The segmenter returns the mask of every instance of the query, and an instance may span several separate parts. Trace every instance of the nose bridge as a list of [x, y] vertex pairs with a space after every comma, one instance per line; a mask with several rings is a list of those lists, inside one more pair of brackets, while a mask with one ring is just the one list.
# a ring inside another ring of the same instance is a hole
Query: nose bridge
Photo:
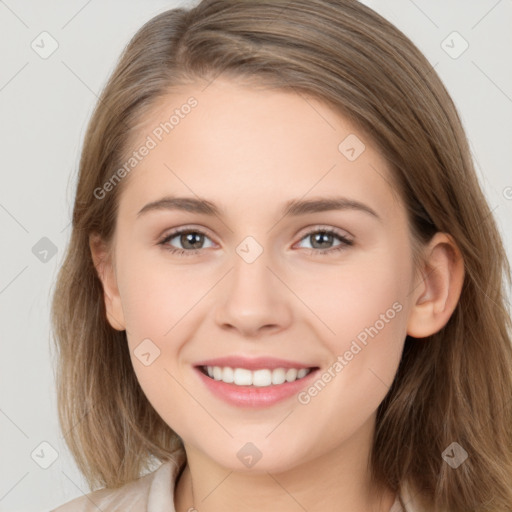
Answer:
[[236, 254], [233, 259], [233, 267], [231, 279], [230, 295], [232, 299], [237, 298], [239, 304], [245, 303], [247, 307], [252, 303], [251, 298], [253, 298], [255, 303], [271, 300], [271, 296], [277, 292], [275, 284], [271, 281], [275, 278], [269, 269], [272, 265], [270, 256], [271, 250], [265, 250], [253, 237], [247, 237], [236, 249]]
[[216, 312], [216, 320], [221, 325], [234, 327], [245, 334], [255, 334], [260, 328], [272, 326], [275, 328], [282, 327], [289, 322], [291, 317], [283, 284], [279, 280], [274, 274], [274, 264], [271, 258], [272, 250], [267, 250], [252, 237], [247, 237], [236, 248], [232, 263], [232, 269], [227, 278], [227, 284]]
[[261, 288], [256, 291], [264, 294], [271, 290], [267, 290], [271, 284], [269, 278], [273, 275], [269, 269], [272, 265], [269, 250], [264, 250], [262, 246], [255, 244], [258, 242], [248, 241], [243, 241], [236, 249], [236, 255], [233, 259], [233, 273], [232, 278], [234, 282], [232, 286], [242, 292], [246, 286], [248, 289]]

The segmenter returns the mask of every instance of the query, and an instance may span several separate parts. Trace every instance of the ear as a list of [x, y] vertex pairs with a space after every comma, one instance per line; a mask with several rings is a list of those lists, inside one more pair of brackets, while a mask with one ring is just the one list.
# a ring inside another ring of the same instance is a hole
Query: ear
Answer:
[[451, 236], [445, 233], [436, 233], [425, 249], [425, 255], [424, 265], [420, 270], [421, 278], [420, 282], [415, 284], [411, 309], [407, 327], [407, 334], [416, 338], [422, 338], [427, 337], [441, 330], [446, 324], [454, 311], [460, 297], [464, 279], [464, 263], [459, 248]]
[[89, 244], [93, 261], [95, 267], [99, 278], [102, 283], [107, 316], [107, 320], [114, 329], [121, 331], [125, 330], [126, 326], [119, 293], [115, 271], [112, 260], [112, 255], [105, 243], [97, 233], [92, 233], [89, 238]]

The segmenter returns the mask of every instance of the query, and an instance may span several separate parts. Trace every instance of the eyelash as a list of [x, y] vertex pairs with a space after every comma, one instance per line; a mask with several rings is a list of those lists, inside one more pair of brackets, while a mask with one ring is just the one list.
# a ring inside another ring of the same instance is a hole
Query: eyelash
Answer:
[[[340, 234], [338, 231], [332, 228], [317, 228], [305, 234], [301, 239], [302, 240], [314, 234], [320, 233], [325, 234], [331, 234], [338, 238], [342, 243], [330, 249], [305, 249], [309, 255], [330, 255], [339, 251], [343, 250], [348, 246], [353, 246], [353, 241]], [[200, 229], [181, 228], [167, 235], [162, 241], [158, 242], [163, 248], [173, 254], [184, 257], [185, 253], [189, 256], [199, 253], [202, 249], [193, 249], [189, 250], [174, 248], [168, 245], [168, 242], [177, 236], [191, 233], [200, 234], [208, 237], [207, 233], [206, 233]]]

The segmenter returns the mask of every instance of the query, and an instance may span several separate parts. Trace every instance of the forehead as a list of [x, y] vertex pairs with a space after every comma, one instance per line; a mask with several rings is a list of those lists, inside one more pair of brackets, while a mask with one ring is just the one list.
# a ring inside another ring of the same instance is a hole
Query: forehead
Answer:
[[391, 172], [386, 162], [369, 139], [347, 119], [321, 101], [299, 93], [250, 86], [219, 78], [205, 88], [205, 84], [193, 84], [174, 89], [156, 103], [138, 128], [131, 149], [148, 148], [129, 174], [121, 202], [137, 205], [157, 199], [165, 193], [195, 195], [211, 199], [221, 204], [237, 203], [248, 208], [259, 205], [260, 210], [263, 197], [267, 207], [274, 203], [282, 204], [283, 200], [306, 196], [349, 195], [352, 199], [371, 202], [383, 211], [396, 201], [393, 193]]

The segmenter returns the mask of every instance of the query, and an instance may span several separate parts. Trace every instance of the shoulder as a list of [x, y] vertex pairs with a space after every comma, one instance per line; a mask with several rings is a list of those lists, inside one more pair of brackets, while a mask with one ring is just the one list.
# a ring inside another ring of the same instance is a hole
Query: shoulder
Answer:
[[51, 512], [96, 512], [100, 510], [104, 512], [148, 512], [164, 510], [174, 512], [174, 484], [184, 459], [182, 455], [161, 464], [156, 470], [118, 488], [103, 488], [74, 499], [52, 510]]
[[421, 492], [419, 492], [412, 483], [407, 481], [401, 485], [400, 490], [399, 497], [389, 512], [429, 512], [421, 498]]

